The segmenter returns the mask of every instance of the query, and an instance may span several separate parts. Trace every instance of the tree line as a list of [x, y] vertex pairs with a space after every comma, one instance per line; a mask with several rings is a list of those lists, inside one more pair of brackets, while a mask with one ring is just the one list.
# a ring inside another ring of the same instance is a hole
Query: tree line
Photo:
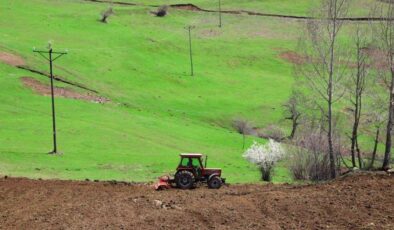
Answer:
[[[370, 9], [370, 14], [383, 20], [371, 22], [346, 22], [339, 19], [348, 17], [350, 0], [321, 0], [321, 7], [313, 12], [317, 19], [307, 21], [298, 44], [299, 55], [303, 63], [294, 65], [295, 84], [290, 98], [285, 105], [286, 117], [292, 124], [292, 130], [289, 139], [293, 146], [297, 146], [294, 164], [291, 171], [300, 179], [310, 178], [321, 179], [335, 178], [343, 166], [351, 168], [388, 170], [390, 166], [394, 120], [394, 2], [380, 3]], [[384, 144], [383, 158], [377, 167], [377, 159], [380, 143]], [[364, 142], [373, 142], [372, 149], [366, 149]]]

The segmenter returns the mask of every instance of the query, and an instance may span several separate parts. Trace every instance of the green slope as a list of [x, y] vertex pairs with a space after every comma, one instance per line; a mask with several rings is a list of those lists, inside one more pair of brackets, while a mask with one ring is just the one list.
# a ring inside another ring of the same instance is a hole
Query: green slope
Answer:
[[[291, 65], [277, 57], [281, 52], [295, 47], [300, 22], [242, 15], [224, 15], [225, 26], [221, 29], [217, 28], [217, 14], [172, 10], [169, 16], [162, 18], [153, 17], [149, 12], [154, 9], [144, 6], [115, 6], [115, 15], [110, 18], [108, 25], [98, 22], [100, 12], [108, 5], [83, 1], [45, 0], [0, 0], [0, 52], [8, 52], [22, 56], [30, 67], [44, 71], [48, 70], [47, 61], [32, 52], [32, 47], [45, 47], [48, 40], [52, 40], [55, 48], [59, 50], [67, 49], [70, 53], [55, 62], [55, 73], [70, 81], [85, 85], [111, 100], [108, 104], [100, 104], [63, 98], [57, 98], [59, 148], [64, 154], [60, 156], [51, 156], [46, 154], [51, 148], [50, 98], [42, 96], [23, 86], [19, 77], [30, 76], [45, 82], [49, 79], [0, 63], [0, 174], [47, 178], [82, 179], [113, 179], [133, 181], [153, 180], [161, 174], [173, 171], [178, 161], [178, 154], [182, 152], [201, 152], [209, 155], [209, 164], [213, 167], [222, 167], [229, 182], [248, 182], [259, 181], [258, 171], [242, 158], [242, 137], [232, 129], [231, 124], [234, 119], [242, 118], [251, 121], [258, 127], [264, 127], [270, 124], [284, 124], [282, 118], [282, 104], [288, 97], [292, 84]], [[261, 1], [273, 12], [301, 14], [307, 12], [307, 0], [288, 10], [280, 6], [290, 7], [290, 4], [277, 5], [272, 1]], [[185, 26], [191, 24], [198, 26], [193, 31], [193, 47], [196, 77], [189, 77], [188, 41]], [[229, 4], [228, 8], [253, 8], [259, 1], [223, 1]], [[289, 181], [286, 170], [279, 168], [275, 181]], [[191, 1], [206, 8], [209, 1]], [[253, 138], [248, 137], [246, 145], [252, 144]]]
[[[312, 15], [311, 9], [319, 4], [319, 0], [296, 0], [298, 1], [290, 0], [221, 0], [221, 6], [222, 10], [245, 10], [265, 13], [289, 15], [304, 16]], [[158, 0], [153, 1], [141, 0], [122, 0], [118, 2], [123, 2], [147, 5], [160, 5], [183, 4], [193, 4], [201, 8], [211, 10], [218, 10], [219, 6], [219, 0]], [[349, 12], [349, 16], [367, 16], [369, 13], [370, 6], [376, 2], [376, 0], [359, 0], [355, 1], [349, 1], [351, 10]]]

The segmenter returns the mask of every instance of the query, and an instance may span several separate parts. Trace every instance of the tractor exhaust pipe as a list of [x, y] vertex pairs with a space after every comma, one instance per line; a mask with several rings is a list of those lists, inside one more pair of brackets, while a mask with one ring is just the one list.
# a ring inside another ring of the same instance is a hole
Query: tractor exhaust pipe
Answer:
[[207, 167], [207, 163], [208, 157], [206, 154], [205, 159], [205, 167], [204, 165], [205, 169]]

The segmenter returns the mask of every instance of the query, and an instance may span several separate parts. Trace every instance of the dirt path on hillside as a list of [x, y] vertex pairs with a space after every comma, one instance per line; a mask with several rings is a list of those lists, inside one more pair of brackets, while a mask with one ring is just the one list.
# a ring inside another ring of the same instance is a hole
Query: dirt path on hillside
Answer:
[[[257, 12], [253, 11], [243, 10], [221, 10], [221, 13], [228, 14], [243, 14], [253, 16], [274, 17], [278, 18], [293, 19], [312, 20], [316, 20], [317, 18], [306, 16], [287, 15], [279, 14], [274, 14]], [[175, 9], [192, 11], [203, 12], [214, 13], [218, 13], [218, 10], [214, 10], [204, 9], [190, 3], [183, 3], [179, 4], [170, 4], [169, 6]], [[127, 2], [107, 0], [83, 0], [85, 1], [97, 3], [113, 4], [127, 6], [141, 6], [156, 7], [160, 7], [160, 5], [150, 4], [142, 4]], [[381, 21], [394, 20], [393, 18], [366, 17], [346, 17], [342, 18], [338, 18], [337, 20], [348, 21]]]
[[[67, 84], [71, 86], [79, 88], [89, 92], [82, 94], [80, 94], [74, 91], [61, 88], [57, 88], [55, 93], [59, 96], [67, 97], [70, 98], [88, 100], [97, 102], [102, 103], [109, 102], [110, 100], [98, 95], [99, 93], [98, 91], [91, 89], [79, 83], [66, 80], [62, 77], [54, 75], [54, 80]], [[26, 65], [26, 61], [22, 57], [12, 53], [6, 52], [0, 52], [0, 63], [4, 63], [11, 66], [15, 67], [19, 69], [25, 70], [35, 74], [38, 74], [42, 76], [50, 78], [50, 74], [46, 72], [35, 69]], [[25, 77], [20, 78], [25, 85], [25, 86], [29, 87], [41, 94], [47, 95], [47, 88], [38, 81], [32, 79], [28, 79]], [[65, 71], [71, 73], [67, 69], [61, 68]]]
[[17, 67], [20, 66], [24, 66], [25, 64], [25, 63], [24, 59], [16, 55], [9, 53], [4, 52], [0, 52], [0, 62], [2, 62], [9, 65]]
[[378, 175], [368, 175], [348, 176], [326, 184], [301, 186], [285, 185], [231, 185], [218, 190], [210, 190], [206, 188], [184, 191], [175, 189], [157, 192], [147, 185], [101, 182], [79, 182], [48, 180], [9, 179], [0, 178], [0, 229], [102, 229], [106, 228], [115, 229], [328, 229], [394, 229], [394, 177], [386, 174]]
[[[96, 95], [92, 93], [80, 93], [75, 91], [71, 89], [60, 87], [54, 87], [54, 95], [57, 96], [74, 99], [90, 101], [98, 103], [105, 103], [109, 102], [109, 100], [103, 97]], [[50, 85], [43, 84], [43, 83], [33, 78], [29, 77], [22, 77], [21, 80], [24, 85], [40, 95], [49, 96], [51, 95], [51, 92]]]

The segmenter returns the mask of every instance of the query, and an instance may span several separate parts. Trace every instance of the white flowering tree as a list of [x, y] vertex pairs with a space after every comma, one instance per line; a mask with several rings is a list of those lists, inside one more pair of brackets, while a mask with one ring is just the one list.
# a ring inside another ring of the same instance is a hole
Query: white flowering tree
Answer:
[[278, 161], [284, 157], [285, 153], [283, 148], [280, 143], [274, 141], [271, 138], [267, 144], [261, 144], [254, 142], [250, 148], [246, 150], [243, 156], [248, 161], [257, 165], [260, 169], [262, 176], [263, 181], [271, 181], [271, 173], [275, 166]]

